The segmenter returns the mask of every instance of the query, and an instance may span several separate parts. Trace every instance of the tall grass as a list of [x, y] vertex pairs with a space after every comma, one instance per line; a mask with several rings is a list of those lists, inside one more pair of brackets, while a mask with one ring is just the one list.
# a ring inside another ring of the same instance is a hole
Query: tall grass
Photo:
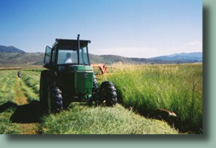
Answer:
[[129, 107], [133, 107], [135, 111], [139, 112], [141, 114], [145, 115], [150, 114], [158, 108], [163, 108], [168, 109], [175, 112], [177, 115], [176, 125], [179, 130], [183, 132], [202, 133], [202, 99], [203, 95], [202, 90], [202, 64], [170, 65], [125, 65], [120, 63], [112, 65], [115, 72], [111, 75], [108, 76], [108, 79], [116, 85], [120, 100], [124, 106]]

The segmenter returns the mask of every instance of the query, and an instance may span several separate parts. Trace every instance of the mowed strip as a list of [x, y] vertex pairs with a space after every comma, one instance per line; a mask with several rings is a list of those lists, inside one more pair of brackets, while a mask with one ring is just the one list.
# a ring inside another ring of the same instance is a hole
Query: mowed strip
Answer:
[[34, 100], [38, 101], [39, 99], [39, 72], [38, 75], [35, 75], [35, 72], [30, 73], [28, 72], [22, 72], [21, 84], [21, 88], [26, 96], [28, 97], [29, 101], [30, 102]]
[[[30, 103], [29, 100], [29, 99], [26, 95], [26, 90], [23, 90], [23, 80], [21, 80], [21, 79], [17, 77], [17, 78], [14, 90], [15, 90], [15, 102], [16, 102], [18, 106], [22, 106]], [[39, 132], [39, 128], [40, 124], [38, 123], [13, 123], [15, 124], [19, 124], [19, 126], [20, 126], [22, 130], [22, 134], [38, 134]], [[27, 87], [26, 85], [25, 87]]]
[[24, 93], [24, 95], [28, 98], [29, 102], [36, 100], [38, 101], [39, 99], [39, 94], [36, 94], [36, 93], [31, 86], [27, 85], [26, 81], [22, 79], [20, 85], [21, 83], [21, 88]]
[[20, 78], [17, 77], [15, 88], [14, 88], [16, 96], [15, 94], [15, 101], [17, 104], [18, 105], [23, 105], [29, 103], [28, 100], [28, 99], [25, 95], [22, 89], [21, 90], [20, 80], [21, 82]]

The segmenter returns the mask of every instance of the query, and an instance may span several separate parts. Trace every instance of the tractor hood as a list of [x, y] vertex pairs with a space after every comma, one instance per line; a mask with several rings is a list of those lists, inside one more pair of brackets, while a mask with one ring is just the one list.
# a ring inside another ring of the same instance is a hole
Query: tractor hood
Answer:
[[93, 68], [90, 66], [88, 66], [84, 65], [86, 66], [80, 65], [72, 65], [68, 67], [68, 70], [71, 72], [93, 72]]

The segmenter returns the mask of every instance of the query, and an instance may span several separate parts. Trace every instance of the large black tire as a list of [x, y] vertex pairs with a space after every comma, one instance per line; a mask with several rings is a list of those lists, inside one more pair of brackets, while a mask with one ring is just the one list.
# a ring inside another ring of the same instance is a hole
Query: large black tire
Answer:
[[100, 88], [99, 95], [99, 100], [100, 104], [101, 104], [105, 103], [107, 107], [108, 106], [112, 106], [116, 105], [117, 101], [117, 96], [116, 89], [113, 83], [109, 81], [106, 81], [102, 83]]
[[56, 113], [62, 110], [63, 103], [62, 102], [62, 97], [61, 92], [55, 84], [52, 74], [50, 70], [45, 70], [41, 72], [40, 85], [40, 101], [42, 109], [44, 112], [55, 113]]
[[52, 76], [50, 71], [49, 70], [45, 70], [41, 72], [40, 83], [40, 100], [41, 106], [43, 110], [47, 110], [48, 108], [48, 98], [47, 100], [48, 96], [48, 88], [50, 84], [51, 78]]
[[63, 100], [62, 93], [58, 87], [56, 85], [54, 81], [49, 87], [48, 92], [48, 109], [49, 113], [59, 113], [62, 109], [63, 111]]

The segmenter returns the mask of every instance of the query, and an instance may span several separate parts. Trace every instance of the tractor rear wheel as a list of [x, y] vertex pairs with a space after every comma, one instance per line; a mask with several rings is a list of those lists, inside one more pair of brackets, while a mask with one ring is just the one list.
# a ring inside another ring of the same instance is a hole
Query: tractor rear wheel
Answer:
[[50, 85], [48, 91], [48, 109], [49, 113], [59, 113], [62, 109], [63, 111], [63, 102], [62, 93], [58, 87], [57, 87], [55, 83], [54, 83]]
[[48, 95], [48, 88], [51, 80], [51, 76], [52, 76], [50, 71], [49, 70], [45, 70], [41, 72], [40, 83], [40, 101], [42, 109], [45, 110], [48, 108], [48, 99], [47, 101]]
[[117, 96], [116, 89], [113, 83], [109, 81], [106, 81], [102, 83], [100, 89], [99, 95], [100, 101], [100, 103], [105, 103], [107, 107], [108, 106], [112, 106], [116, 105], [117, 101]]

